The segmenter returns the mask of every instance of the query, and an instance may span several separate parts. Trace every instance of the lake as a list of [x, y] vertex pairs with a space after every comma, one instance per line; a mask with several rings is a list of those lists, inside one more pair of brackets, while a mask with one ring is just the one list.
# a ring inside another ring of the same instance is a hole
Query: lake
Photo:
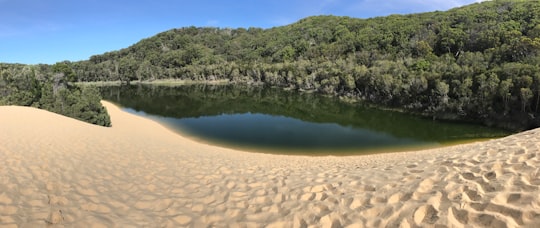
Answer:
[[133, 85], [129, 86], [101, 87], [103, 98], [121, 106], [125, 111], [152, 119], [181, 134], [199, 141], [226, 147], [273, 153], [332, 155], [369, 153], [385, 151], [397, 151], [470, 141], [505, 136], [508, 132], [479, 125], [438, 121], [393, 111], [370, 108], [365, 105], [345, 102], [335, 97], [329, 97], [313, 93], [305, 93], [277, 88], [231, 85], [196, 85], [174, 86]]

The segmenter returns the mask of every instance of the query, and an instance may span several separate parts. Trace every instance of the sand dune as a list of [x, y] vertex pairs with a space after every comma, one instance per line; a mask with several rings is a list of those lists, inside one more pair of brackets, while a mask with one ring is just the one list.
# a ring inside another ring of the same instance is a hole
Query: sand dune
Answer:
[[415, 152], [342, 157], [315, 157], [257, 154], [226, 149], [197, 143], [176, 134], [154, 122], [123, 112], [112, 104], [103, 102], [112, 117], [113, 128], [98, 127], [34, 108], [9, 106], [0, 108], [0, 227], [298, 227], [534, 227], [540, 225], [540, 130], [529, 131], [501, 139], [452, 147]]

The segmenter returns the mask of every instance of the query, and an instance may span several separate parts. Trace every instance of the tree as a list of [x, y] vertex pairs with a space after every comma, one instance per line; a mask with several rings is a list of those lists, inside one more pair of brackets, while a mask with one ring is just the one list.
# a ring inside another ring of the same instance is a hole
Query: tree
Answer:
[[502, 98], [504, 105], [504, 114], [508, 113], [509, 109], [509, 105], [510, 99], [512, 96], [511, 92], [513, 88], [513, 83], [512, 79], [507, 79], [500, 82], [498, 93]]
[[100, 102], [101, 98], [100, 94], [98, 90], [95, 86], [85, 86], [81, 88], [79, 99], [77, 99], [75, 103], [72, 107], [73, 111], [73, 117], [84, 121], [102, 126], [111, 126], [110, 118], [105, 109]]
[[441, 111], [443, 111], [447, 106], [449, 102], [449, 99], [448, 94], [450, 90], [449, 87], [449, 85], [443, 81], [440, 81], [436, 83], [436, 86], [434, 91], [438, 99], [437, 100], [436, 110]]
[[476, 78], [479, 85], [478, 89], [479, 95], [479, 105], [483, 111], [487, 112], [492, 110], [492, 104], [494, 100], [494, 98], [497, 92], [497, 88], [499, 87], [499, 83], [500, 81], [496, 73], [492, 73], [487, 77], [483, 74], [480, 75]]
[[137, 77], [136, 73], [139, 67], [138, 64], [135, 59], [131, 58], [122, 58], [119, 63], [118, 67], [118, 71], [120, 76], [119, 78], [121, 82], [126, 82], [124, 83], [128, 84], [133, 80], [137, 79]]
[[522, 104], [522, 112], [526, 112], [526, 109], [529, 105], [530, 100], [533, 96], [533, 92], [529, 89], [531, 88], [521, 88], [520, 91], [520, 96]]
[[540, 73], [536, 72], [538, 73], [535, 73], [534, 78], [536, 90], [536, 95], [537, 95], [536, 99], [536, 103], [535, 112], [537, 113], [539, 108], [540, 102]]
[[52, 72], [55, 73], [59, 73], [63, 74], [67, 82], [76, 82], [77, 80], [77, 76], [71, 67], [70, 68], [71, 63], [69, 61], [65, 61], [63, 62], [59, 62], [53, 65], [52, 68]]
[[432, 48], [429, 43], [423, 40], [416, 42], [413, 48], [413, 54], [416, 56], [420, 57], [424, 57], [432, 54], [433, 49]]

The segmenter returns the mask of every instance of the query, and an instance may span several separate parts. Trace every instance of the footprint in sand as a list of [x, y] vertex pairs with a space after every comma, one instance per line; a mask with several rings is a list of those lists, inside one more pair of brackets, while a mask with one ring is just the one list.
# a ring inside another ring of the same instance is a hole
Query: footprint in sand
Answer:
[[50, 224], [58, 224], [64, 221], [64, 217], [61, 210], [55, 210], [51, 212], [46, 220], [47, 223]]
[[483, 227], [508, 227], [506, 223], [505, 222], [500, 220], [496, 217], [492, 215], [488, 214], [472, 214], [470, 215], [472, 223]]
[[453, 223], [456, 223], [462, 225], [468, 224], [469, 219], [469, 215], [468, 211], [455, 208], [456, 207], [452, 207], [448, 209], [448, 220]]
[[414, 221], [417, 225], [419, 225], [423, 223], [434, 224], [439, 219], [438, 214], [437, 216], [438, 212], [432, 205], [424, 205], [420, 207], [414, 212], [414, 213], [413, 217]]
[[495, 172], [489, 172], [485, 174], [484, 173], [484, 178], [487, 180], [491, 181], [496, 179], [497, 175]]
[[524, 214], [522, 210], [518, 209], [516, 209], [505, 206], [492, 203], [489, 203], [485, 208], [486, 211], [496, 213], [510, 218], [519, 225], [524, 225], [523, 216]]
[[410, 169], [415, 168], [418, 166], [414, 164], [406, 166], [406, 167]]
[[390, 204], [394, 204], [400, 202], [405, 202], [409, 200], [412, 196], [412, 194], [410, 193], [404, 193], [398, 192], [389, 197], [387, 203]]
[[467, 180], [474, 180], [475, 178], [474, 174], [472, 173], [467, 172], [465, 173], [460, 174], [461, 177]]
[[520, 198], [521, 200], [521, 194], [519, 193], [512, 193], [514, 194], [510, 194], [507, 199], [507, 203], [512, 203], [517, 202]]
[[477, 201], [481, 200], [482, 197], [478, 194], [478, 192], [473, 190], [467, 189], [465, 192], [465, 193], [470, 200], [473, 201]]

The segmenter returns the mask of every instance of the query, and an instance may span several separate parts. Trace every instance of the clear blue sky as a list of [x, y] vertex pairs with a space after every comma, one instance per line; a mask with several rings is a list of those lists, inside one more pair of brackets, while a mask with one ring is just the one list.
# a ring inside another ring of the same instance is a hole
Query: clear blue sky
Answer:
[[0, 0], [0, 62], [33, 64], [40, 63], [49, 64], [64, 60], [75, 61], [88, 59], [90, 56], [127, 47], [142, 39], [170, 29], [189, 26], [236, 27], [257, 27], [268, 28], [293, 23], [302, 18], [315, 15], [335, 15], [362, 18], [399, 14], [444, 10], [473, 3], [481, 0], [268, 0], [264, 1], [250, 0]]

